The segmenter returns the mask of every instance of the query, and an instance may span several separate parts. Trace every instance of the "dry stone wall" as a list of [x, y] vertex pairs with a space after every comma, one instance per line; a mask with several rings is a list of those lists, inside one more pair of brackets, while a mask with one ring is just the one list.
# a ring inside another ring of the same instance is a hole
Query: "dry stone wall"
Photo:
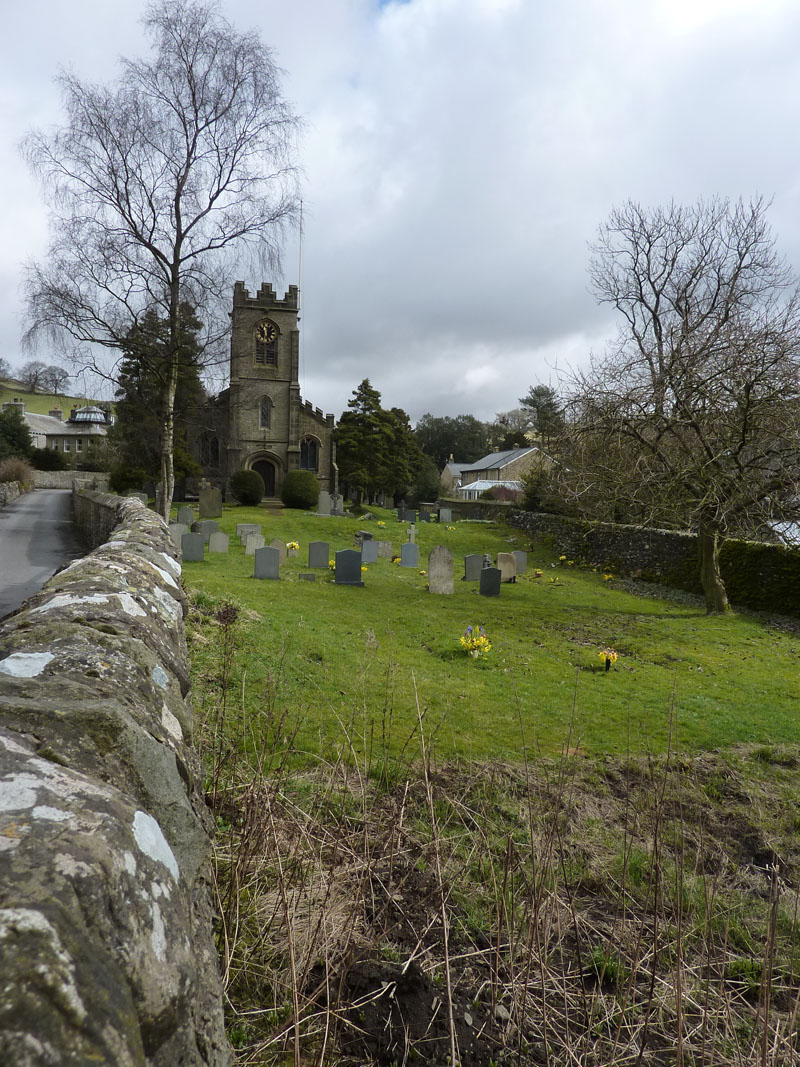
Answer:
[[19, 482], [0, 482], [0, 508], [3, 507], [17, 499], [22, 494], [23, 488]]
[[107, 491], [110, 477], [109, 473], [68, 470], [64, 471], [43, 471], [35, 470], [34, 475], [34, 488], [59, 489], [71, 489], [75, 487], [103, 491]]
[[138, 501], [78, 493], [83, 528], [100, 547], [60, 572], [15, 614], [0, 623], [0, 1062], [6, 1067], [95, 1063], [132, 1067], [227, 1066], [232, 1058], [225, 1037], [208, 889], [209, 827], [194, 750], [179, 565], [165, 523]]

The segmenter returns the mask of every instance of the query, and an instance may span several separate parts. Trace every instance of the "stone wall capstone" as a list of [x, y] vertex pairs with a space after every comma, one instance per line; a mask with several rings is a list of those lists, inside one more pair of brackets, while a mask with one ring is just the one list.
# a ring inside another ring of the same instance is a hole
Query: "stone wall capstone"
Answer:
[[131, 1067], [171, 1067], [176, 1064], [227, 1067], [232, 1058], [225, 1034], [208, 884], [210, 826], [200, 787], [201, 769], [193, 748], [188, 659], [183, 625], [184, 599], [174, 547], [164, 522], [135, 499], [109, 498], [83, 492], [83, 512], [94, 509], [103, 517], [88, 524], [97, 540], [110, 511], [117, 521], [109, 537], [85, 558], [74, 561], [0, 626], [0, 1062], [6, 1067], [93, 1062]]
[[34, 470], [34, 487], [49, 489], [71, 489], [77, 487], [107, 492], [110, 474], [104, 472], [78, 471], [74, 470], [58, 471], [44, 471]]

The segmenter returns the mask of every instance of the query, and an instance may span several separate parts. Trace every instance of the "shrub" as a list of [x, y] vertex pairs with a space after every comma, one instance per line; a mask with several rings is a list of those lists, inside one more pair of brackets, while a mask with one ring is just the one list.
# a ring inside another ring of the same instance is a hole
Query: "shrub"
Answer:
[[55, 449], [41, 448], [35, 448], [32, 453], [31, 458], [31, 463], [36, 470], [45, 471], [59, 471], [67, 469], [68, 465], [66, 458], [63, 453]]
[[255, 506], [259, 504], [265, 495], [265, 487], [262, 477], [254, 470], [239, 470], [232, 475], [230, 485], [232, 495], [240, 504], [248, 506]]
[[113, 493], [124, 494], [133, 489], [140, 489], [147, 479], [147, 474], [144, 469], [133, 467], [124, 462], [114, 466], [110, 473], [109, 488]]
[[27, 460], [12, 457], [0, 460], [0, 483], [9, 482], [19, 482], [25, 485], [33, 483], [33, 468]]
[[318, 481], [314, 473], [309, 470], [292, 470], [287, 473], [284, 479], [281, 494], [281, 499], [285, 506], [300, 509], [309, 509], [315, 507], [318, 501], [320, 489]]

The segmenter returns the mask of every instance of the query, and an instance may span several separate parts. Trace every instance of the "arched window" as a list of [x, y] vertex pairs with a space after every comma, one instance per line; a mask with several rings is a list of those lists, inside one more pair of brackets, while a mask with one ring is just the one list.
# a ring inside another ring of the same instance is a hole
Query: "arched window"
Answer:
[[318, 452], [319, 448], [318, 443], [314, 438], [309, 437], [302, 440], [300, 446], [300, 468], [316, 471], [318, 468]]
[[261, 429], [269, 429], [271, 420], [272, 402], [270, 396], [262, 396], [260, 403], [259, 424]]
[[219, 465], [219, 441], [217, 437], [211, 433], [205, 432], [201, 438], [201, 462], [203, 466], [216, 467]]
[[255, 364], [277, 366], [277, 350], [278, 330], [272, 322], [264, 321], [255, 326]]

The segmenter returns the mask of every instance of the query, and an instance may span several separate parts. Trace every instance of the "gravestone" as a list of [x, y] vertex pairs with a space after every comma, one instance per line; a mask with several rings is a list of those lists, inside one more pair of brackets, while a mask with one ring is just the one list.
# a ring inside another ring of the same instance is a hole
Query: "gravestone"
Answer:
[[278, 549], [271, 547], [259, 547], [254, 552], [254, 577], [258, 579], [276, 580], [280, 578], [280, 553]]
[[337, 493], [331, 494], [331, 515], [335, 517], [340, 517], [344, 515], [344, 499], [342, 495]]
[[242, 545], [244, 545], [247, 537], [249, 534], [254, 533], [261, 534], [262, 528], [260, 524], [241, 523], [236, 525], [236, 534], [239, 538]]
[[453, 557], [449, 549], [444, 546], [438, 545], [430, 553], [428, 559], [428, 585], [430, 593], [449, 595], [454, 594]]
[[265, 543], [265, 539], [263, 535], [255, 533], [249, 533], [246, 537], [244, 542], [245, 552], [246, 555], [254, 555], [255, 551], [264, 547]]
[[283, 565], [286, 563], [287, 555], [287, 548], [285, 543], [278, 539], [273, 539], [270, 543], [269, 547], [278, 551], [280, 556], [280, 564]]
[[408, 542], [401, 546], [401, 567], [417, 568], [419, 565], [419, 546], [414, 543]]
[[449, 508], [438, 508], [438, 518], [440, 523], [452, 523], [452, 510]]
[[501, 582], [516, 582], [516, 560], [513, 553], [503, 552], [497, 553], [497, 568], [501, 573]]
[[408, 542], [413, 544], [416, 540], [416, 531], [415, 526], [411, 525], [408, 530]]
[[287, 557], [291, 558], [295, 558], [299, 557], [299, 548], [290, 548], [287, 543], [286, 550], [287, 548]]
[[475, 553], [466, 555], [464, 561], [465, 569], [465, 573], [462, 580], [467, 581], [478, 581], [483, 567], [483, 558], [482, 554]]
[[209, 554], [227, 554], [229, 550], [229, 538], [227, 534], [217, 531], [211, 533], [209, 540]]
[[516, 558], [516, 571], [517, 575], [525, 574], [527, 567], [527, 551], [516, 550], [511, 553]]
[[177, 547], [181, 547], [181, 539], [183, 535], [189, 531], [187, 524], [175, 522], [169, 524], [169, 532]]
[[331, 502], [331, 494], [323, 490], [319, 494], [317, 508], [317, 514], [323, 516], [330, 516], [332, 507]]
[[178, 509], [177, 516], [177, 522], [187, 525], [187, 527], [191, 526], [194, 521], [194, 513], [191, 507], [182, 507]]
[[199, 515], [200, 519], [214, 519], [222, 516], [222, 498], [220, 488], [212, 487], [204, 487], [199, 490]]
[[316, 581], [316, 574], [302, 572], [298, 574], [298, 579], [302, 581], [312, 582]]
[[381, 540], [377, 542], [378, 548], [378, 558], [391, 558], [393, 554], [392, 541]]
[[490, 567], [488, 568], [483, 568], [480, 573], [480, 582], [479, 591], [480, 595], [489, 596], [499, 596], [501, 584], [501, 571], [497, 568]]
[[361, 568], [361, 554], [358, 550], [348, 549], [337, 551], [335, 557], [335, 585], [364, 586]]
[[201, 533], [205, 544], [208, 544], [211, 534], [214, 533], [219, 532], [219, 524], [214, 520], [203, 520], [203, 521], [193, 524], [193, 531]]
[[328, 568], [330, 547], [328, 542], [315, 541], [309, 544], [308, 566], [311, 568], [319, 568], [324, 569]]
[[419, 515], [419, 522], [429, 523], [431, 520], [431, 513], [425, 510], [420, 510]]
[[361, 547], [361, 553], [362, 563], [367, 564], [377, 563], [378, 557], [378, 542], [372, 539], [362, 542]]
[[365, 541], [373, 539], [373, 534], [369, 531], [363, 530], [359, 530], [355, 532], [354, 538], [356, 545], [361, 545]]
[[181, 549], [183, 562], [199, 562], [204, 560], [204, 542], [202, 534], [198, 533], [188, 532], [181, 537]]
[[405, 521], [412, 524], [416, 524], [417, 520], [417, 512], [414, 510], [408, 510], [408, 508], [405, 512]]

